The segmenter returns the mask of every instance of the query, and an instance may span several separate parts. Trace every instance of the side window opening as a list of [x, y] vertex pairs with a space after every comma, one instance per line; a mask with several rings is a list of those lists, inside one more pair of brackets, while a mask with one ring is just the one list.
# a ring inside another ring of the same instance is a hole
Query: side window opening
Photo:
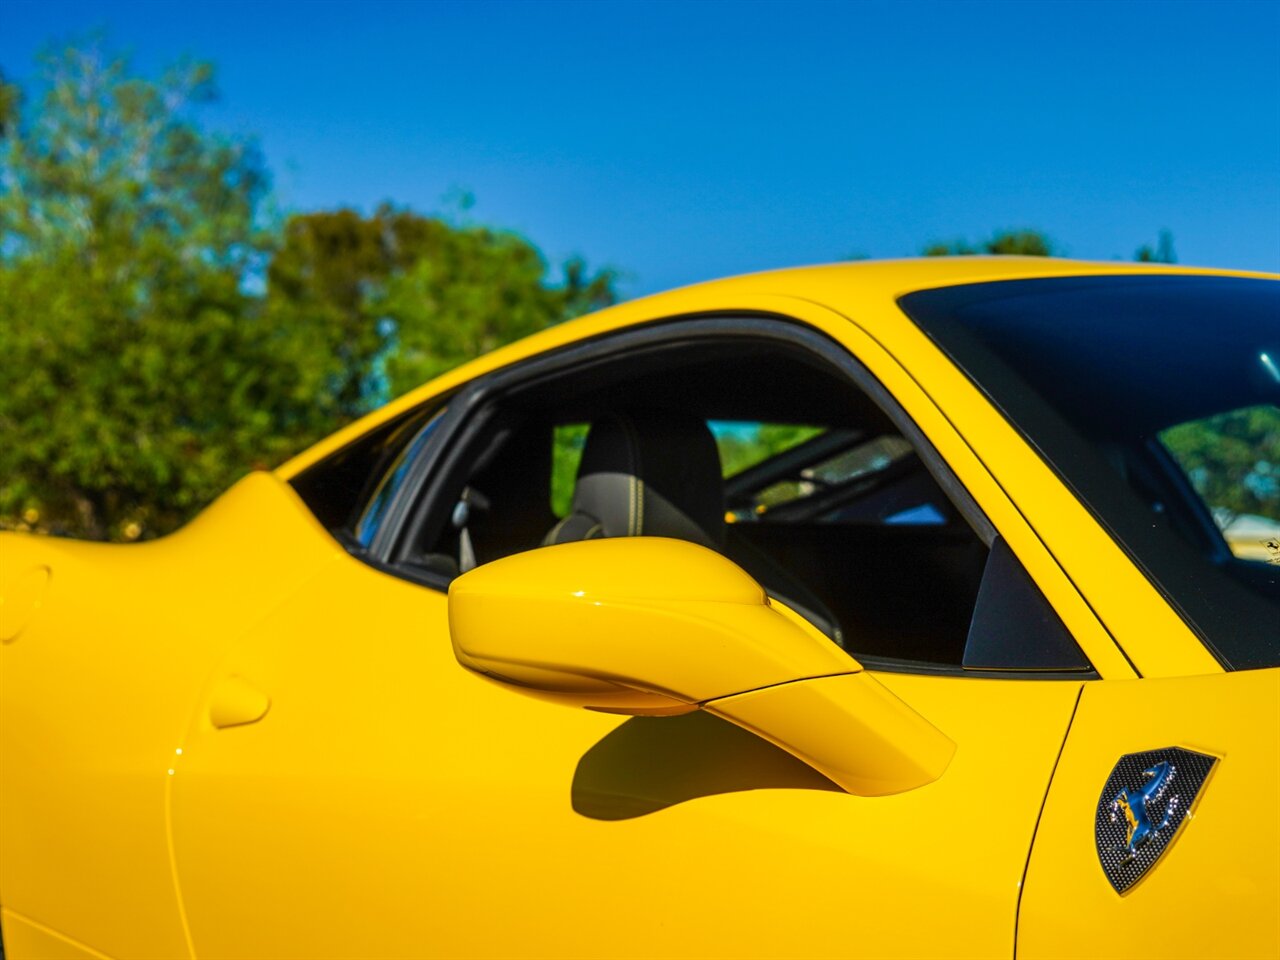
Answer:
[[336, 534], [350, 535], [360, 516], [367, 508], [369, 500], [395, 460], [400, 456], [424, 424], [441, 410], [437, 407], [408, 411], [390, 420], [303, 471], [291, 480], [291, 485], [325, 528]]
[[1002, 538], [997, 537], [991, 547], [969, 629], [962, 664], [964, 668], [976, 670], [1037, 670], [1060, 672], [1088, 670], [1089, 665], [1065, 626]]
[[826, 428], [815, 425], [732, 421], [709, 421], [707, 425], [715, 439], [720, 459], [722, 476], [730, 479], [767, 461], [772, 462], [781, 454], [805, 445], [827, 433]]
[[[402, 543], [394, 562], [407, 569], [446, 577], [513, 553], [575, 540], [634, 535], [689, 539], [723, 553], [854, 656], [888, 664], [993, 670], [1018, 669], [1018, 652], [993, 650], [988, 617], [979, 664], [966, 656], [980, 595], [996, 574], [987, 545], [935, 481], [923, 456], [875, 403], [836, 368], [822, 368], [792, 347], [719, 339], [654, 356], [630, 352], [495, 394], [471, 435], [458, 436], [460, 473], [446, 493], [421, 512], [420, 539]], [[1057, 657], [1058, 670], [1089, 669], [1068, 635], [1075, 657]], [[1041, 615], [1047, 604], [1004, 607], [1008, 616]], [[1044, 659], [1028, 654], [1027, 669], [1047, 670]], [[996, 582], [1009, 583], [1010, 553]]]
[[552, 512], [557, 519], [563, 519], [569, 514], [579, 465], [590, 425], [586, 423], [557, 424], [553, 431], [552, 470], [550, 496]]
[[898, 434], [834, 430], [822, 432], [811, 442], [759, 463], [747, 473], [733, 478], [727, 487], [728, 508], [735, 522], [779, 522], [801, 519], [832, 523], [865, 522], [920, 524], [943, 524], [958, 517], [929, 477], [909, 441]]
[[412, 419], [388, 441], [383, 463], [378, 467], [381, 475], [369, 496], [365, 497], [350, 527], [355, 540], [363, 549], [368, 549], [385, 521], [387, 509], [407, 478], [410, 466], [433, 434], [443, 414], [442, 410], [433, 414], [423, 423], [421, 417]]

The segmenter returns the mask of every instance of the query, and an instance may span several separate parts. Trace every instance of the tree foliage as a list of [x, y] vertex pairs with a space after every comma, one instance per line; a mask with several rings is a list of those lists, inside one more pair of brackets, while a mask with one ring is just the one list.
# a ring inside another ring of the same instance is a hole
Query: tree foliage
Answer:
[[1171, 264], [1177, 262], [1172, 232], [1167, 229], [1163, 229], [1159, 231], [1157, 243], [1154, 248], [1148, 244], [1144, 244], [1135, 251], [1134, 259], [1139, 262], [1150, 262]]
[[548, 265], [536, 247], [518, 235], [478, 226], [461, 226], [386, 205], [367, 218], [348, 210], [295, 215], [285, 226], [283, 244], [271, 262], [266, 307], [274, 325], [306, 332], [307, 339], [323, 345], [324, 364], [316, 370], [323, 378], [339, 417], [351, 417], [450, 368], [521, 337], [616, 301], [615, 278], [611, 271], [589, 272], [581, 259], [563, 264], [561, 283], [547, 284]]
[[[997, 231], [988, 239], [975, 244], [962, 238], [949, 241], [936, 241], [926, 246], [922, 251], [923, 256], [997, 255], [1040, 256], [1060, 256], [1058, 248], [1048, 235], [1039, 230], [1025, 229]], [[1177, 259], [1171, 231], [1163, 229], [1159, 231], [1156, 245], [1144, 244], [1138, 247], [1133, 259], [1140, 262], [1175, 263]]]
[[1030, 229], [997, 231], [990, 239], [971, 245], [967, 240], [959, 239], [948, 242], [934, 242], [925, 247], [922, 252], [924, 256], [949, 256], [982, 254], [1032, 256], [1056, 256], [1055, 246], [1049, 237], [1042, 232]]
[[278, 361], [265, 332], [246, 321], [247, 301], [241, 282], [267, 248], [259, 217], [268, 174], [251, 143], [207, 135], [192, 119], [193, 108], [213, 98], [212, 73], [203, 63], [176, 67], [156, 82], [131, 77], [126, 62], [90, 48], [49, 55], [42, 61], [41, 96], [29, 104], [9, 85], [0, 101], [7, 105], [0, 151], [0, 312], [0, 418], [0, 515], [23, 514], [58, 528], [91, 536], [135, 536], [148, 525], [167, 527], [215, 494], [248, 465], [273, 459], [289, 446], [289, 432], [306, 407], [289, 403], [292, 371]]
[[[212, 134], [198, 123], [199, 110], [216, 96], [210, 66], [185, 62], [153, 80], [134, 75], [128, 62], [92, 44], [45, 55], [35, 84], [24, 90], [0, 76], [0, 406], [0, 525], [133, 540], [175, 528], [248, 469], [273, 464], [390, 397], [501, 345], [616, 300], [616, 275], [573, 258], [553, 270], [531, 241], [512, 233], [386, 205], [367, 215], [351, 210], [298, 213], [279, 223], [268, 217], [269, 170], [251, 141]], [[1209, 424], [1174, 435], [1171, 441], [1203, 484], [1241, 474], [1253, 485], [1249, 496], [1214, 490], [1214, 504], [1248, 511], [1273, 494], [1274, 423], [1251, 419]], [[1023, 229], [999, 232], [979, 243], [934, 243], [923, 252], [931, 256], [982, 253], [1051, 256], [1058, 251], [1045, 233]], [[805, 438], [807, 427], [767, 426], [718, 438], [729, 471]], [[558, 504], [565, 507], [585, 427], [557, 436]], [[1267, 432], [1267, 464], [1219, 463], [1236, 448], [1222, 442], [1246, 428]], [[1157, 246], [1138, 248], [1138, 260], [1174, 261], [1172, 235], [1162, 230]]]
[[1163, 431], [1160, 438], [1186, 472], [1194, 487], [1212, 509], [1232, 515], [1256, 515], [1280, 520], [1280, 411], [1274, 406], [1257, 406], [1236, 410], [1183, 424]]
[[367, 218], [348, 211], [294, 216], [277, 235], [265, 214], [269, 177], [253, 143], [211, 134], [197, 123], [198, 109], [214, 97], [213, 74], [207, 64], [184, 64], [153, 80], [135, 77], [126, 62], [90, 46], [45, 56], [34, 96], [0, 81], [0, 380], [0, 525], [123, 539], [160, 534], [178, 525], [247, 470], [279, 461], [389, 396], [497, 345], [615, 299], [612, 273], [590, 273], [579, 260], [564, 265], [561, 283], [546, 283], [546, 263], [530, 243], [512, 234], [456, 225], [388, 207]]

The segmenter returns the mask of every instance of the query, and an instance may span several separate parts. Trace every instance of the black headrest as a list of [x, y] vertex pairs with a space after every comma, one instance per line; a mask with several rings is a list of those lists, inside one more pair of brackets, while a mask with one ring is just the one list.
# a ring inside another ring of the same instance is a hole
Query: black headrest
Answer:
[[719, 550], [724, 540], [724, 506], [720, 462], [714, 439], [703, 420], [687, 415], [646, 411], [642, 413], [612, 413], [597, 420], [591, 426], [580, 464], [571, 515], [588, 518], [600, 527], [585, 536], [659, 536], [684, 539]]

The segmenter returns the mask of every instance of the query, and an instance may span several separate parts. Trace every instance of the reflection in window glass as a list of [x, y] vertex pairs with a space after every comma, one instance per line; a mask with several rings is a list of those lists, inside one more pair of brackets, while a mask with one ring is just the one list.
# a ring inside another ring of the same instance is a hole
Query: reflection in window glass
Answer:
[[734, 421], [709, 421], [708, 426], [715, 438], [720, 457], [722, 477], [729, 478], [816, 437], [825, 432], [825, 428], [805, 425]]
[[951, 523], [951, 513], [941, 492], [924, 469], [910, 443], [898, 434], [860, 434], [853, 430], [832, 428], [747, 469], [727, 481], [727, 523], [763, 522], [793, 524], [829, 524], [943, 526]]
[[[757, 513], [806, 498], [821, 490], [830, 489], [879, 472], [913, 452], [910, 443], [900, 436], [884, 435], [848, 448], [829, 458], [800, 470], [797, 477], [778, 481], [756, 493], [754, 500]], [[905, 519], [898, 522], [913, 522]]]
[[1232, 553], [1239, 558], [1280, 563], [1280, 408], [1261, 404], [1189, 422], [1159, 432], [1159, 438], [1209, 508]]
[[[1241, 556], [1219, 563], [1225, 545], [1213, 543], [1206, 513], [1215, 509], [1236, 550], [1270, 549], [1265, 531], [1277, 518], [1271, 485], [1277, 461], [1274, 426], [1280, 391], [1280, 282], [1251, 278], [1151, 275], [1047, 278], [974, 284], [911, 293], [899, 301], [906, 313], [961, 366], [1062, 477], [1227, 668], [1248, 669], [1280, 665], [1280, 564]], [[1173, 483], [1168, 454], [1177, 460], [1190, 483]]]
[[402, 449], [382, 478], [356, 524], [354, 534], [360, 545], [366, 549], [370, 546], [385, 516], [385, 512], [407, 477], [410, 466], [435, 430], [441, 419], [443, 410], [431, 418], [421, 429], [411, 442]]
[[899, 435], [885, 435], [853, 447], [825, 461], [803, 471], [802, 476], [828, 486], [838, 485], [884, 469], [912, 452], [911, 444]]
[[589, 424], [582, 423], [556, 425], [553, 432], [552, 473], [550, 489], [552, 511], [557, 518], [563, 519], [570, 514], [578, 469], [584, 450]]

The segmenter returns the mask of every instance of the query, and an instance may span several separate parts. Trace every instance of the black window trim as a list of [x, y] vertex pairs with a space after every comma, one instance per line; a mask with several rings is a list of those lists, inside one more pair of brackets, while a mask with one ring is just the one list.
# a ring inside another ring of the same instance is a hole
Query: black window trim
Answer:
[[[472, 449], [474, 438], [494, 420], [498, 402], [517, 389], [574, 370], [614, 360], [618, 355], [712, 339], [758, 340], [796, 347], [837, 370], [875, 403], [913, 447], [927, 470], [988, 550], [999, 533], [949, 465], [899, 403], [866, 366], [838, 341], [794, 318], [767, 312], [738, 310], [686, 314], [610, 332], [525, 359], [483, 375], [455, 390], [436, 430], [413, 463], [369, 549], [354, 556], [378, 570], [445, 594], [451, 578], [402, 563], [407, 544], [419, 540], [432, 522], [442, 529], [449, 513], [442, 501], [463, 482], [468, 463], [463, 457]], [[1099, 678], [1095, 669], [1067, 671], [1021, 670], [963, 670], [960, 666], [868, 657], [863, 667], [880, 671], [968, 677], [1037, 680], [1082, 680]]]

